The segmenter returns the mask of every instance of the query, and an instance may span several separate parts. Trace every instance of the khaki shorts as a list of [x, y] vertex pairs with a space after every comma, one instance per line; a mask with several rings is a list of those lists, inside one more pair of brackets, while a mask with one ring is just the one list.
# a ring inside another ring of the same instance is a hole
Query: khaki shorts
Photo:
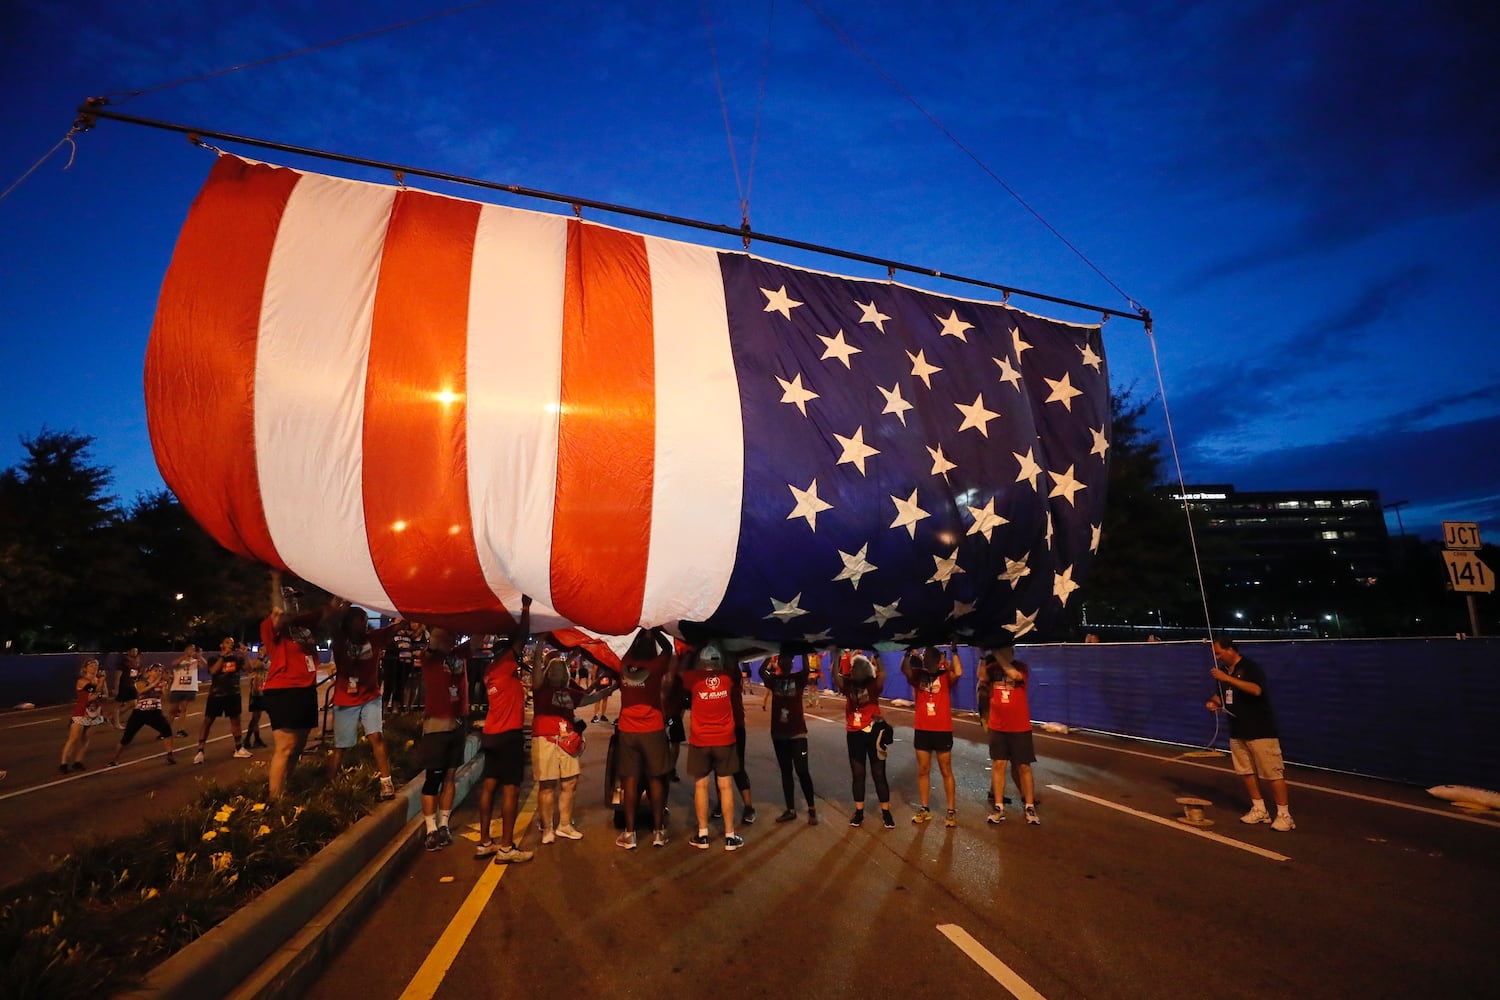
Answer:
[[1260, 778], [1268, 780], [1280, 780], [1284, 778], [1284, 762], [1278, 738], [1266, 738], [1247, 741], [1232, 738], [1229, 743], [1234, 772], [1239, 775], [1255, 774]]
[[533, 774], [534, 780], [541, 781], [556, 780], [577, 777], [581, 770], [579, 758], [567, 753], [554, 741], [546, 737], [533, 737], [531, 750]]

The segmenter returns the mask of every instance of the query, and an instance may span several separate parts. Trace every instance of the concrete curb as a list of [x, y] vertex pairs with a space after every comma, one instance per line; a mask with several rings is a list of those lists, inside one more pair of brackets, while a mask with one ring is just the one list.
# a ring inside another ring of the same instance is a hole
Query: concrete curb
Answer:
[[[241, 1000], [286, 996], [306, 988], [321, 972], [327, 959], [358, 925], [420, 845], [423, 831], [420, 808], [422, 777], [411, 780], [390, 800], [310, 858], [302, 867], [152, 970], [138, 989], [122, 995], [127, 1000], [199, 1000], [206, 996], [231, 997]], [[465, 746], [465, 763], [456, 775], [455, 806], [462, 802], [482, 774], [477, 736], [470, 736]]]

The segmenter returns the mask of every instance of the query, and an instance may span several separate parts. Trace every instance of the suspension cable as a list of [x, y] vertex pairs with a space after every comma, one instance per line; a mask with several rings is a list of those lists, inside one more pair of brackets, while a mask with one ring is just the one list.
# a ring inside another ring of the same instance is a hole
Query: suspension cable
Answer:
[[[738, 203], [743, 227], [749, 229], [748, 211], [748, 197], [746, 185], [742, 182], [738, 164], [729, 111], [715, 45], [708, 0], [703, 0], [701, 7], [704, 19], [705, 32], [728, 144], [731, 163], [739, 199]], [[745, 246], [748, 250], [748, 236]]]
[[104, 98], [93, 98], [79, 108], [79, 131], [88, 131], [99, 118], [179, 133], [196, 139], [212, 139], [296, 155], [511, 194], [518, 197], [561, 203], [736, 237], [748, 237], [761, 242], [883, 267], [889, 270], [947, 280], [1091, 312], [1149, 323], [1151, 313], [1143, 308], [1134, 313], [911, 264], [774, 235], [574, 196], [490, 181], [394, 163], [145, 118], [108, 110]]
[[119, 92], [111, 92], [106, 96], [119, 98], [118, 103], [123, 103], [136, 97], [190, 83], [199, 82], [242, 70], [256, 67], [365, 39], [493, 4], [496, 0], [479, 0], [475, 2], [424, 15], [402, 22], [354, 34], [314, 45], [193, 76], [183, 78], [142, 89]]
[[804, 4], [852, 51], [866, 62], [894, 89], [911, 104], [934, 126], [1029, 213], [1122, 297], [1132, 309], [1140, 310], [1141, 306], [1098, 266], [1011, 187], [972, 150], [960, 140], [930, 112], [907, 90], [891, 76], [826, 14], [814, 0], [803, 0]]

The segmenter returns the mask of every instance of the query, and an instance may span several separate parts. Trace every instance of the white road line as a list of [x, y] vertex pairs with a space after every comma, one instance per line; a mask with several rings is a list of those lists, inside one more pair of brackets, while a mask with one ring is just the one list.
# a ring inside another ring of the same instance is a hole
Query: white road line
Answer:
[[1207, 839], [1279, 862], [1290, 861], [1290, 857], [1204, 830], [1182, 824], [1174, 820], [1152, 814], [1054, 784], [1047, 784], [1047, 788], [1180, 831]]
[[1043, 996], [1009, 967], [989, 951], [960, 926], [953, 924], [937, 925], [936, 929], [1018, 1000], [1046, 1000]]
[[[113, 767], [103, 764], [98, 764], [88, 770], [77, 772], [39, 784], [27, 786], [0, 794], [0, 801], [36, 792], [75, 781], [113, 773], [127, 767], [165, 758], [167, 751], [157, 753], [122, 761]], [[208, 739], [209, 744], [232, 738], [232, 734], [226, 734]], [[188, 745], [196, 747], [196, 741], [188, 739]], [[174, 753], [186, 753], [187, 751], [179, 749]]]

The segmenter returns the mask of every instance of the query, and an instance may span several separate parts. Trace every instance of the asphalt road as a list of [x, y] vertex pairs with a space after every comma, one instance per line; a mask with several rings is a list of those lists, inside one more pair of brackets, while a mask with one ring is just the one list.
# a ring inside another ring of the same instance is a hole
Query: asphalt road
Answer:
[[[454, 814], [455, 846], [418, 857], [309, 994], [317, 1000], [413, 997], [866, 997], [870, 996], [1072, 998], [1486, 997], [1496, 995], [1500, 816], [1467, 814], [1417, 790], [1341, 775], [1293, 769], [1291, 795], [1298, 828], [1290, 834], [1238, 823], [1244, 795], [1225, 758], [1184, 757], [1179, 748], [1093, 735], [1037, 735], [1040, 827], [1025, 826], [1015, 805], [1002, 828], [985, 825], [986, 755], [975, 723], [958, 726], [959, 827], [910, 824], [917, 790], [908, 712], [890, 711], [899, 736], [888, 761], [898, 827], [881, 829], [872, 791], [865, 827], [850, 829], [850, 786], [841, 722], [830, 704], [809, 727], [821, 825], [771, 822], [783, 803], [764, 716], [749, 698], [749, 765], [760, 815], [738, 853], [691, 848], [690, 785], [673, 786], [672, 844], [621, 851], [601, 795], [606, 726], [590, 726], [578, 822], [586, 838], [539, 848], [534, 828], [524, 838], [537, 860], [507, 868], [472, 859], [475, 812], [471, 801]], [[1184, 795], [1208, 799], [1206, 832], [1175, 821]], [[933, 808], [941, 814], [941, 785], [935, 780]]]
[[[143, 819], [164, 815], [195, 800], [207, 781], [230, 782], [250, 770], [265, 771], [271, 749], [256, 749], [251, 759], [235, 759], [227, 720], [216, 720], [211, 731], [204, 765], [192, 764], [207, 696], [205, 688], [178, 724], [190, 736], [174, 738], [176, 765], [166, 765], [165, 748], [154, 729], [144, 728], [124, 751], [117, 767], [106, 767], [122, 733], [108, 724], [94, 728], [84, 760], [86, 770], [65, 775], [58, 773], [59, 758], [68, 734], [71, 704], [0, 713], [0, 769], [9, 772], [0, 785], [0, 887], [46, 869], [54, 859], [95, 840], [139, 831]], [[268, 722], [263, 716], [260, 729], [263, 741], [272, 742]]]

